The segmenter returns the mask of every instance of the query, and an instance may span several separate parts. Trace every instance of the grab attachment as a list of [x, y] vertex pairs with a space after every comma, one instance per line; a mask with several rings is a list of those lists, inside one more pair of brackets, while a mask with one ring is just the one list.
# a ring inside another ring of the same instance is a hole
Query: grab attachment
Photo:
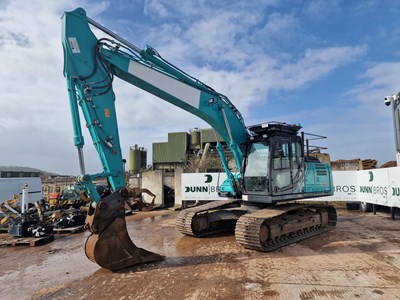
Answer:
[[91, 233], [85, 244], [85, 253], [88, 258], [102, 267], [110, 270], [115, 271], [138, 264], [162, 260], [164, 256], [154, 253], [138, 247], [133, 243], [128, 234], [126, 225], [124, 204], [128, 197], [128, 192], [126, 188], [121, 188], [101, 200], [94, 209], [92, 206], [87, 215], [86, 225]]

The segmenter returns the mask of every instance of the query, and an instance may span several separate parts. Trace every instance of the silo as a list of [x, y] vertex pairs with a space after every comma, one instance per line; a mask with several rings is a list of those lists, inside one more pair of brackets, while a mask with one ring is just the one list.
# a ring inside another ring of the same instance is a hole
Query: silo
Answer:
[[129, 154], [129, 172], [132, 173], [136, 173], [140, 170], [141, 166], [141, 152], [137, 145], [133, 146], [135, 147], [130, 147]]
[[193, 149], [199, 149], [200, 147], [200, 130], [197, 128], [195, 128], [190, 130], [190, 148]]
[[143, 147], [141, 147], [140, 150], [140, 168], [142, 169], [146, 169], [147, 167], [147, 150]]

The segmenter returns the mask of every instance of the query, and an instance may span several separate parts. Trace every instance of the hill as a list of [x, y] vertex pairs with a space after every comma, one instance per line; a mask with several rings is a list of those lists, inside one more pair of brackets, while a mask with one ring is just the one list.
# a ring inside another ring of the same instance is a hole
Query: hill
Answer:
[[14, 166], [0, 166], [0, 171], [11, 172], [38, 172], [43, 176], [57, 176], [58, 174], [50, 172], [49, 172], [35, 168], [28, 167]]

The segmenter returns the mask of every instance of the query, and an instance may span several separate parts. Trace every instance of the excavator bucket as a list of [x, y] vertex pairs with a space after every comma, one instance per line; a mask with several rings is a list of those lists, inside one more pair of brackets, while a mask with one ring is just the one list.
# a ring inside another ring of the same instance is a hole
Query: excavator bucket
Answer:
[[92, 233], [88, 238], [85, 244], [85, 252], [88, 258], [102, 267], [110, 270], [115, 271], [138, 264], [161, 260], [165, 257], [138, 247], [132, 242], [127, 231], [125, 216], [124, 204], [128, 196], [127, 190], [122, 188], [104, 198], [93, 208], [89, 209], [86, 225]]

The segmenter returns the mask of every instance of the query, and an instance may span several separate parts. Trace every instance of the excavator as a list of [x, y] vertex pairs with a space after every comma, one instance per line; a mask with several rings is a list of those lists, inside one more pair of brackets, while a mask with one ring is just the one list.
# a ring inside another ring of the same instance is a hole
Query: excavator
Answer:
[[[181, 210], [176, 219], [176, 226], [183, 234], [196, 237], [208, 236], [234, 230], [237, 242], [247, 248], [262, 251], [270, 251], [334, 228], [338, 219], [334, 206], [299, 204], [296, 200], [333, 195], [332, 173], [330, 166], [305, 153], [305, 138], [300, 125], [275, 122], [246, 126], [240, 112], [226, 96], [165, 60], [154, 48], [148, 46], [144, 49], [139, 48], [87, 16], [84, 9], [78, 8], [70, 12], [65, 12], [62, 17], [62, 43], [64, 55], [64, 66], [63, 73], [66, 79], [74, 134], [74, 143], [77, 149], [81, 175], [77, 177], [91, 202], [86, 223], [91, 233], [85, 244], [85, 252], [88, 258], [102, 267], [114, 271], [138, 264], [161, 260], [163, 256], [136, 246], [131, 240], [127, 231], [123, 205], [130, 195], [125, 185], [123, 164], [117, 123], [113, 79], [117, 77], [157, 97], [197, 116], [209, 124], [223, 140], [218, 142], [216, 147], [227, 178], [220, 186], [218, 195], [228, 198]], [[84, 141], [79, 111], [81, 112], [103, 168], [100, 173], [86, 174], [83, 152]], [[109, 195], [100, 195], [93, 183], [100, 178], [107, 179], [110, 191]], [[234, 170], [230, 170], [225, 147], [229, 149], [236, 166]], [[107, 37], [98, 39], [92, 31], [91, 26], [103, 32]]]

